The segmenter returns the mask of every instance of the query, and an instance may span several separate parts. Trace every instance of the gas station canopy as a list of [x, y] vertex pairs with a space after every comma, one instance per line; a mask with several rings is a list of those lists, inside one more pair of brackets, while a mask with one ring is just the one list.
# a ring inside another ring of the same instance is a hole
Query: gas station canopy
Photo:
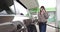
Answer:
[[39, 7], [37, 0], [20, 0], [20, 2], [21, 2], [28, 8], [26, 9], [30, 9], [34, 8]]

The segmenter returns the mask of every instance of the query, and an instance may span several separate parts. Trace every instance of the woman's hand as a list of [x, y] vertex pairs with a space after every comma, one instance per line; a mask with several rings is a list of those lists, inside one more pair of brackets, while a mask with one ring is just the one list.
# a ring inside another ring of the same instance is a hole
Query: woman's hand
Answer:
[[42, 11], [41, 14], [42, 15], [45, 13]]

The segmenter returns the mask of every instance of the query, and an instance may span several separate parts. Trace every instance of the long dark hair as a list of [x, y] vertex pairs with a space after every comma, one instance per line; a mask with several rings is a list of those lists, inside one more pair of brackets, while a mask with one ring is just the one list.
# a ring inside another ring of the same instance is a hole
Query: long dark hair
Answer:
[[41, 6], [40, 9], [40, 14], [42, 12], [41, 9], [42, 7], [45, 11], [46, 13], [45, 7], [43, 6]]

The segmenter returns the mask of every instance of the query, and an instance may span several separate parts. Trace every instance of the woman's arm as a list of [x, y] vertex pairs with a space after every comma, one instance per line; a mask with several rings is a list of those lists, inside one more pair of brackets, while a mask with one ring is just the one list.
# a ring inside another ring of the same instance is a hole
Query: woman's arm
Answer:
[[44, 15], [44, 16], [47, 20], [49, 16], [47, 12], [45, 12]]

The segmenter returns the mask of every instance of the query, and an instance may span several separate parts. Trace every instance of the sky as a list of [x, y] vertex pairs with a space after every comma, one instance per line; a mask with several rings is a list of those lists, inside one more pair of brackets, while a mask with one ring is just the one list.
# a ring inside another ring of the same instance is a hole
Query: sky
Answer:
[[39, 6], [39, 7], [44, 6], [47, 8], [52, 8], [56, 7], [56, 0], [38, 0]]

